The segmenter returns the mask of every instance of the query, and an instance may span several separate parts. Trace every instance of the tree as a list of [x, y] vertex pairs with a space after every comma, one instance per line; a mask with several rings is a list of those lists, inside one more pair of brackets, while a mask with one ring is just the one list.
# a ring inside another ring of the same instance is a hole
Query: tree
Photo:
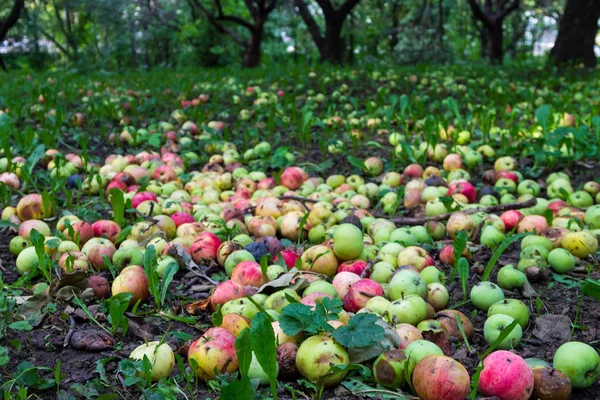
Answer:
[[[202, 4], [201, 0], [188, 0], [192, 6], [196, 7], [207, 17], [209, 21], [219, 32], [227, 34], [243, 47], [244, 51], [243, 66], [250, 68], [256, 67], [260, 64], [261, 46], [263, 40], [264, 26], [267, 21], [269, 15], [275, 8], [276, 4], [276, 0], [244, 0], [245, 5], [251, 16], [253, 22], [249, 22], [244, 18], [234, 15], [225, 14], [220, 0], [214, 0], [214, 6], [215, 10], [211, 10]], [[245, 39], [239, 35], [237, 31], [226, 26], [225, 23], [230, 23], [246, 29], [250, 34], [249, 38]]]
[[[22, 11], [24, 7], [24, 0], [14, 0], [12, 7], [8, 16], [4, 19], [0, 20], [0, 43], [4, 41], [9, 31], [18, 21], [20, 17]], [[1, 58], [0, 59], [0, 66], [3, 70], [7, 70]]]
[[[485, 40], [488, 46], [488, 55], [491, 62], [501, 64], [503, 60], [504, 53], [503, 36], [503, 21], [512, 12], [520, 8], [521, 0], [484, 0], [483, 9], [478, 0], [467, 0], [472, 11], [473, 17], [483, 25], [482, 31], [485, 35]], [[482, 43], [482, 46], [486, 45]]]
[[312, 38], [320, 53], [321, 61], [329, 61], [333, 63], [340, 63], [344, 61], [345, 51], [345, 46], [341, 36], [344, 23], [346, 19], [354, 7], [358, 4], [359, 0], [346, 0], [337, 8], [332, 4], [331, 0], [315, 0], [321, 9], [325, 20], [325, 34], [323, 35], [320, 28], [310, 10], [305, 0], [293, 0], [297, 11], [304, 21], [309, 31]]
[[569, 62], [578, 63], [580, 62], [589, 67], [594, 67], [597, 61], [594, 53], [595, 39], [598, 29], [598, 21], [600, 18], [600, 1], [596, 0], [568, 0], [563, 14], [559, 22], [559, 31], [556, 39], [555, 44], [550, 53], [550, 62], [558, 64], [564, 64]]

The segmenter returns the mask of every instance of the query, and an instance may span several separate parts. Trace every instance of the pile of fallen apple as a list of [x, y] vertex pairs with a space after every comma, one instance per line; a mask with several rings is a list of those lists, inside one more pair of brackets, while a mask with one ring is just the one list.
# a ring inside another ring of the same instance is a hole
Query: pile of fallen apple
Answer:
[[[469, 171], [495, 155], [491, 147], [458, 146], [458, 153], [450, 153], [444, 144], [412, 150], [426, 152], [431, 163], [442, 167], [410, 165], [401, 172], [385, 171], [382, 160], [373, 156], [364, 162], [365, 175], [312, 177], [297, 165], [286, 168], [278, 179], [245, 167], [242, 162], [271, 154], [271, 145], [261, 142], [241, 155], [232, 143], [208, 144], [205, 150], [213, 154], [200, 171], [184, 167], [198, 158], [193, 152], [177, 152], [177, 143], [186, 144], [199, 129], [188, 121], [180, 135], [163, 126], [168, 143], [160, 154], [155, 152], [108, 156], [104, 165], [88, 165], [77, 155], [48, 150], [41, 161], [53, 176], [83, 177], [81, 189], [91, 196], [120, 190], [140, 216], [125, 240], [120, 237], [123, 228], [111, 220], [84, 221], [66, 211], [51, 227], [45, 220], [57, 212], [45, 207], [41, 194], [26, 194], [15, 206], [2, 209], [2, 219], [19, 224], [18, 233], [10, 242], [10, 251], [17, 256], [16, 267], [22, 275], [37, 268], [38, 257], [30, 239], [34, 229], [46, 238], [46, 249], [61, 274], [81, 270], [91, 273], [89, 283], [99, 300], [123, 292], [133, 293], [132, 304], [149, 300], [148, 280], [142, 266], [145, 250], [152, 245], [159, 255], [158, 270], [160, 277], [168, 263], [183, 261], [175, 254], [184, 251], [196, 264], [225, 272], [229, 279], [216, 285], [210, 296], [210, 308], [223, 314], [221, 326], [209, 329], [190, 346], [188, 358], [194, 362], [199, 379], [215, 379], [215, 373], [233, 373], [238, 367], [234, 340], [262, 307], [273, 319], [282, 379], [306, 378], [314, 383], [334, 365], [351, 362], [346, 349], [325, 332], [315, 336], [289, 335], [279, 326], [278, 317], [292, 299], [312, 307], [326, 297], [342, 299], [344, 310], [329, 323], [334, 329], [346, 324], [357, 313], [373, 313], [392, 327], [402, 344], [371, 359], [374, 380], [386, 388], [409, 390], [408, 378], [417, 395], [425, 399], [465, 399], [471, 379], [466, 369], [434, 343], [424, 339], [424, 332], [437, 332], [458, 343], [473, 336], [473, 325], [467, 316], [450, 308], [445, 276], [455, 262], [452, 241], [462, 232], [493, 250], [511, 233], [534, 232], [522, 239], [520, 262], [499, 268], [496, 284], [487, 280], [472, 287], [469, 297], [474, 307], [488, 315], [483, 330], [487, 344], [493, 344], [507, 325], [519, 321], [509, 336], [485, 360], [479, 379], [479, 393], [503, 399], [567, 399], [572, 389], [592, 386], [600, 375], [600, 358], [592, 346], [574, 341], [561, 345], [550, 364], [540, 360], [523, 360], [518, 354], [521, 338], [530, 321], [529, 308], [522, 301], [505, 297], [508, 292], [523, 290], [529, 281], [547, 279], [551, 271], [562, 274], [572, 271], [597, 252], [600, 227], [600, 185], [592, 180], [575, 192], [566, 173], [552, 173], [544, 183], [547, 198], [541, 197], [542, 189], [538, 181], [523, 178], [512, 157], [499, 157], [481, 179], [484, 185], [477, 191]], [[153, 378], [169, 377], [175, 364], [170, 346], [154, 342], [142, 345], [131, 354], [132, 359], [148, 356], [154, 364]], [[408, 209], [420, 209], [425, 223], [404, 227], [377, 212], [394, 212], [401, 203]], [[19, 168], [26, 159], [12, 159], [17, 168], [0, 174], [0, 182], [14, 189], [20, 188]], [[472, 209], [531, 201], [530, 207], [490, 214]], [[291, 273], [290, 286], [302, 279], [303, 284], [264, 294], [265, 285]], [[422, 247], [449, 238], [436, 260]], [[106, 279], [105, 255], [120, 273], [111, 284]], [[328, 387], [341, 383], [347, 372], [339, 372], [326, 379]], [[259, 364], [253, 361], [253, 377], [266, 381]], [[260, 262], [266, 254], [271, 262], [264, 275]], [[389, 142], [397, 146], [398, 134], [391, 134]], [[467, 247], [462, 256], [468, 261], [472, 255]], [[223, 227], [237, 234], [224, 237]], [[218, 132], [223, 124], [214, 122], [211, 127]], [[0, 168], [6, 169], [7, 162], [0, 160]], [[448, 218], [436, 218], [452, 211]]]

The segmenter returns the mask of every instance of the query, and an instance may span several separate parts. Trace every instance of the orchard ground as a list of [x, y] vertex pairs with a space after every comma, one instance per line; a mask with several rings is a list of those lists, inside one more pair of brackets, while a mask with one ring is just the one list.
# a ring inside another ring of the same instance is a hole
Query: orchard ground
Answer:
[[[381, 177], [367, 175], [361, 164], [370, 156], [383, 159], [384, 170], [402, 173], [407, 165], [416, 163], [443, 169], [442, 160], [434, 160], [419, 148], [420, 143], [445, 144], [449, 153], [457, 152], [458, 132], [469, 131], [472, 136], [460, 144], [476, 149], [489, 143], [497, 154], [467, 168], [472, 183], [480, 190], [486, 183], [485, 171], [493, 169], [495, 158], [508, 155], [516, 160], [515, 170], [539, 183], [545, 198], [545, 181], [551, 173], [561, 172], [568, 176], [574, 191], [599, 178], [600, 121], [593, 118], [600, 102], [599, 74], [575, 70], [561, 75], [537, 65], [515, 66], [500, 70], [485, 66], [350, 69], [290, 67], [286, 69], [249, 71], [217, 70], [82, 75], [65, 71], [18, 77], [2, 83], [0, 126], [4, 155], [25, 158], [18, 191], [2, 186], [2, 206], [16, 206], [23, 194], [47, 192], [56, 207], [56, 217], [70, 212], [89, 222], [114, 218], [113, 210], [102, 189], [98, 195], [78, 185], [75, 178], [86, 179], [83, 166], [75, 171], [51, 172], [35, 155], [35, 149], [55, 149], [64, 154], [75, 153], [88, 163], [102, 166], [107, 156], [153, 151], [173, 152], [184, 158], [186, 171], [201, 170], [223, 140], [236, 144], [241, 164], [279, 179], [285, 167], [300, 165], [313, 177], [361, 174], [365, 180], [381, 185]], [[118, 363], [145, 341], [164, 339], [174, 350], [178, 349], [186, 367], [187, 341], [199, 338], [212, 324], [207, 300], [212, 287], [210, 282], [182, 266], [174, 277], [163, 308], [171, 317], [161, 316], [150, 300], [136, 314], [126, 313], [129, 323], [127, 334], [108, 335], [72, 300], [53, 300], [43, 308], [45, 316], [37, 326], [14, 330], [10, 325], [17, 321], [15, 297], [32, 295], [32, 285], [45, 280], [41, 274], [26, 282], [16, 268], [16, 257], [7, 250], [16, 231], [8, 227], [0, 232], [0, 267], [4, 284], [0, 299], [7, 307], [0, 322], [3, 348], [7, 349], [9, 361], [2, 369], [2, 381], [10, 383], [23, 360], [38, 368], [40, 376], [52, 380], [60, 359], [59, 379], [53, 384], [36, 378], [14, 384], [41, 398], [55, 398], [61, 389], [63, 398], [83, 398], [82, 384], [89, 393], [115, 393], [116, 398], [138, 398], [143, 384], [128, 385], [123, 381], [129, 377]], [[557, 348], [566, 341], [581, 341], [597, 349], [600, 342], [600, 307], [597, 299], [581, 294], [585, 279], [598, 281], [600, 274], [596, 253], [568, 274], [551, 273], [545, 280], [531, 280], [532, 292], [512, 291], [507, 297], [523, 300], [532, 314], [517, 353], [524, 358], [540, 358], [551, 362]], [[448, 304], [472, 319], [474, 334], [467, 347], [462, 340], [449, 340], [448, 354], [465, 366], [472, 377], [476, 371], [479, 355], [489, 347], [482, 333], [487, 314], [466, 301], [458, 274], [455, 280], [445, 282], [451, 297]], [[471, 237], [468, 288], [478, 283], [494, 251]], [[385, 217], [423, 217], [425, 202], [407, 207], [400, 200], [389, 213], [376, 198], [369, 211]], [[189, 391], [178, 364], [172, 374], [190, 398], [218, 398], [217, 385], [200, 382]], [[500, 266], [519, 263], [521, 250], [519, 240], [504, 250], [488, 280], [494, 283]], [[439, 251], [453, 241], [448, 239], [422, 244], [448, 278], [454, 267], [440, 262]], [[279, 388], [280, 398], [292, 398], [312, 391], [294, 380]], [[324, 398], [366, 398], [342, 385], [325, 391]], [[600, 399], [600, 384], [574, 391], [573, 399]], [[208, 262], [204, 270], [213, 281], [225, 279], [223, 269]], [[264, 155], [244, 153], [265, 140], [273, 149]], [[136, 223], [135, 215], [127, 212], [124, 226]], [[94, 314], [101, 325], [109, 326], [105, 314]], [[158, 122], [167, 120], [173, 127], [163, 132]], [[402, 134], [399, 143], [389, 144], [392, 133]], [[224, 129], [216, 129], [210, 121], [224, 121]], [[268, 396], [268, 386], [261, 388], [258, 396]], [[52, 216], [47, 220], [52, 229], [58, 218]], [[565, 112], [574, 118], [574, 123], [566, 122]], [[93, 312], [97, 301], [86, 305]], [[111, 280], [108, 270], [100, 273]], [[85, 121], [72, 118], [79, 113]]]

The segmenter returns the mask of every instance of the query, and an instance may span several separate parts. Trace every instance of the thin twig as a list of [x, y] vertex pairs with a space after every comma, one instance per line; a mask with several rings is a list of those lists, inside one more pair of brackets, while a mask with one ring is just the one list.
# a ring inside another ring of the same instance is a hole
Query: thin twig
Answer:
[[535, 206], [537, 202], [535, 197], [524, 202], [504, 204], [500, 205], [476, 208], [464, 210], [459, 210], [452, 212], [430, 217], [404, 217], [394, 218], [389, 220], [400, 225], [422, 225], [430, 221], [437, 221], [435, 222], [443, 221], [449, 218], [453, 215], [460, 212], [467, 214], [474, 214], [479, 212], [490, 213], [504, 212], [510, 210], [516, 210]]

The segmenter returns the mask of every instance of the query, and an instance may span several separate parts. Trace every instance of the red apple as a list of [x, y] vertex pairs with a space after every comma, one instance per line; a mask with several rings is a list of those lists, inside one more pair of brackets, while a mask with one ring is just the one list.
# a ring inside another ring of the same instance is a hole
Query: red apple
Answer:
[[510, 210], [501, 214], [500, 217], [502, 220], [505, 226], [506, 231], [510, 231], [516, 227], [523, 218], [524, 217], [522, 213], [517, 210]]
[[480, 374], [479, 385], [479, 391], [486, 396], [495, 396], [502, 400], [526, 400], [530, 398], [532, 394], [534, 386], [534, 381], [533, 374], [528, 364], [519, 356], [508, 351], [501, 350], [493, 352], [483, 360], [484, 367]]
[[98, 220], [91, 225], [95, 237], [105, 237], [114, 243], [118, 237], [121, 232], [120, 226], [115, 222], [111, 220]]

